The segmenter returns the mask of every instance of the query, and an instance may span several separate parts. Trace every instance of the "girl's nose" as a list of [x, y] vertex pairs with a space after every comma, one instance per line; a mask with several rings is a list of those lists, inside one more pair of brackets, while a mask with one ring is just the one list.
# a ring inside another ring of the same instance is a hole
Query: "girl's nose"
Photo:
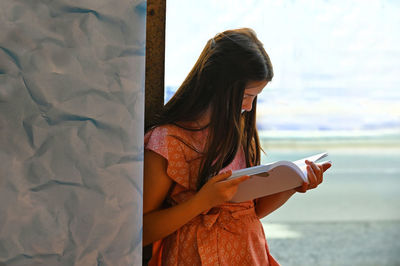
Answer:
[[252, 107], [252, 101], [248, 101], [250, 102], [246, 102], [242, 104], [242, 110], [249, 111], [251, 111]]

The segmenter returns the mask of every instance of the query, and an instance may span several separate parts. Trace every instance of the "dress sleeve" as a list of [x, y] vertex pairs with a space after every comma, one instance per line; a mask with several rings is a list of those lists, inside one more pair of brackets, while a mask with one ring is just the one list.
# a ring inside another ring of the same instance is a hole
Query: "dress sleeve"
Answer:
[[167, 126], [161, 126], [152, 130], [145, 135], [144, 140], [144, 148], [153, 151], [162, 156], [167, 160], [167, 173], [170, 178], [177, 183], [187, 189], [189, 188], [189, 165], [185, 158], [184, 148], [182, 143], [173, 136], [179, 136], [179, 132]]

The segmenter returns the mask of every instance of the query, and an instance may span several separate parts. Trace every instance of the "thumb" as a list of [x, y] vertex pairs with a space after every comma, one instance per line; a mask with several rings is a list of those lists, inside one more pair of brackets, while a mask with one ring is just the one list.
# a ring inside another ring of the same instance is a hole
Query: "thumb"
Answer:
[[322, 164], [322, 168], [323, 172], [324, 172], [329, 169], [332, 165], [332, 163], [330, 162], [326, 162]]
[[229, 185], [234, 186], [239, 184], [250, 178], [250, 176], [249, 175], [245, 175], [237, 178], [235, 178], [231, 180], [225, 182], [229, 182]]
[[232, 171], [230, 169], [229, 171], [219, 174], [210, 179], [211, 182], [214, 183], [225, 180], [226, 179], [232, 175]]

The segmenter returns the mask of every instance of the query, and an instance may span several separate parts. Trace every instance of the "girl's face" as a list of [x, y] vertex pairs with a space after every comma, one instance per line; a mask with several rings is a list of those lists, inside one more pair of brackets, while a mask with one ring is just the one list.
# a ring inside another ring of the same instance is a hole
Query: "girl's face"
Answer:
[[266, 85], [267, 85], [268, 81], [252, 81], [247, 83], [244, 93], [244, 95], [242, 103], [242, 112], [245, 111], [251, 111], [253, 102], [255, 98], [263, 89]]

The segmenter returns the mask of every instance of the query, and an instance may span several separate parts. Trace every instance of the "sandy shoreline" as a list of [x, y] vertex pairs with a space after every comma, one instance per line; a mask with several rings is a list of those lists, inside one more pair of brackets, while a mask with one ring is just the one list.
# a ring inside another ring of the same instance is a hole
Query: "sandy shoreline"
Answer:
[[400, 220], [396, 221], [345, 222], [327, 222], [313, 223], [309, 222], [301, 223], [264, 223], [265, 231], [271, 253], [283, 266], [300, 266], [304, 265], [323, 266], [391, 266], [400, 265]]

